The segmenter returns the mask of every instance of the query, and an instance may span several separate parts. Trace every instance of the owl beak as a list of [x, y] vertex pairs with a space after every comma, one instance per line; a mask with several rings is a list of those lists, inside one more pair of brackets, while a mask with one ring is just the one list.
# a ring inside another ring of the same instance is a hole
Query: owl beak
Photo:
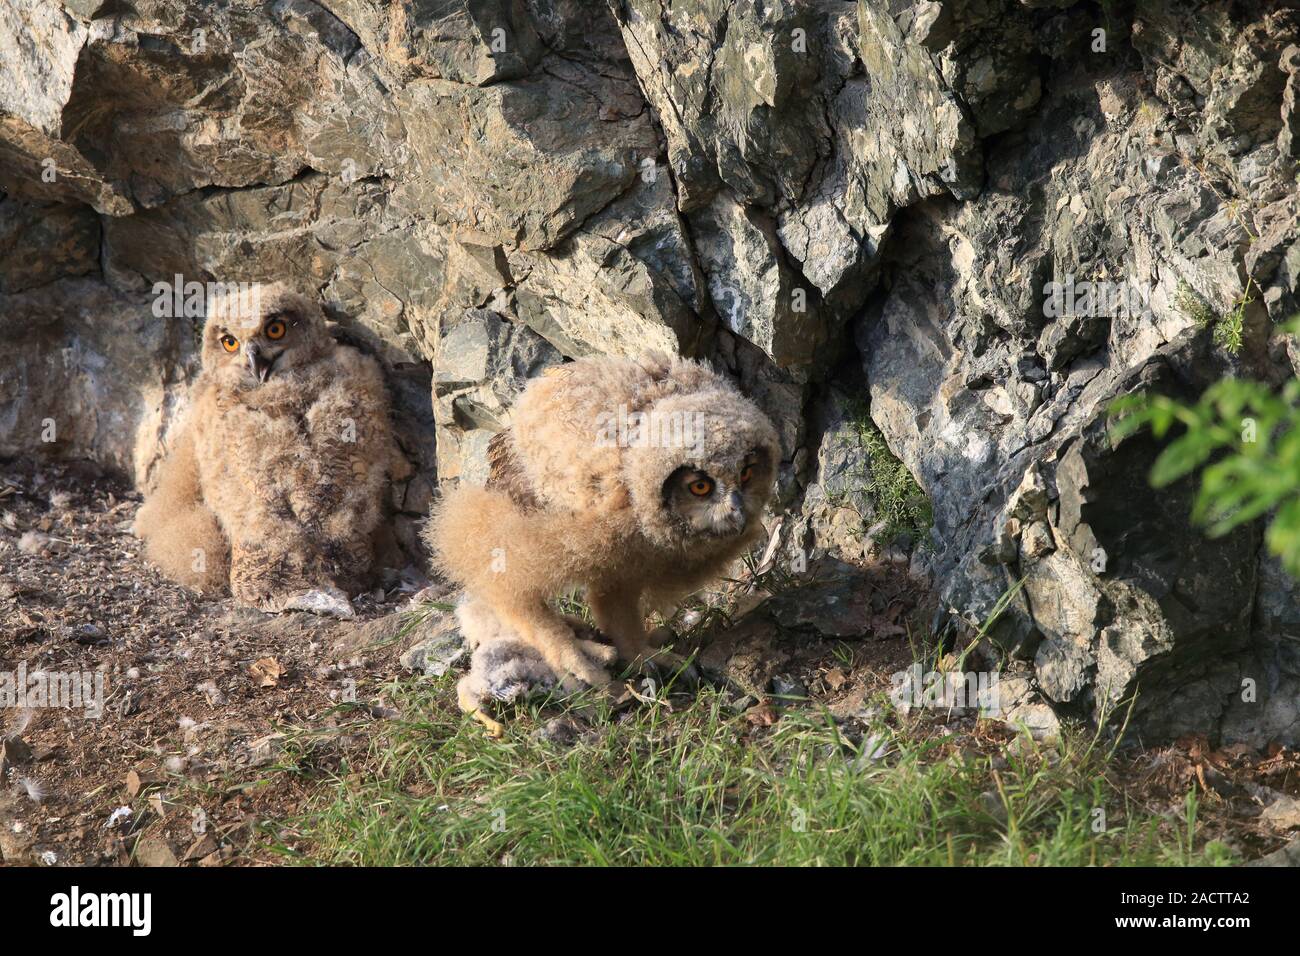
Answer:
[[743, 499], [739, 491], [732, 491], [728, 498], [729, 512], [729, 519], [733, 526], [738, 530], [743, 529], [746, 522], [746, 518], [743, 505]]
[[260, 383], [265, 383], [270, 376], [275, 360], [278, 356], [268, 359], [257, 344], [253, 343], [246, 346], [245, 353], [249, 369], [254, 376]]

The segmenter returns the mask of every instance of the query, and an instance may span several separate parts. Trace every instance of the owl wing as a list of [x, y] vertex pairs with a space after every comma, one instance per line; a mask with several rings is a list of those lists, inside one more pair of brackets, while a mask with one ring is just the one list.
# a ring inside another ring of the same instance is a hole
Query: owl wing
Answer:
[[513, 443], [511, 432], [507, 430], [497, 434], [489, 442], [487, 453], [489, 470], [486, 487], [503, 491], [524, 511], [538, 510], [541, 504], [526, 474]]

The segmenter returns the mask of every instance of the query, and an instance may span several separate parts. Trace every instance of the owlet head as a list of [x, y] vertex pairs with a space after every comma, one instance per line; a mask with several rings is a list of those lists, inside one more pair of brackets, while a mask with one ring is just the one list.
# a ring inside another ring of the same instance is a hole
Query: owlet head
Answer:
[[643, 432], [625, 453], [625, 475], [643, 532], [656, 543], [672, 546], [698, 544], [707, 540], [730, 541], [751, 537], [760, 526], [761, 514], [772, 492], [780, 453], [777, 433], [765, 414], [721, 379], [717, 387], [665, 397], [651, 405], [639, 422]]
[[278, 377], [284, 377], [328, 354], [333, 344], [318, 303], [284, 283], [255, 284], [245, 287], [234, 287], [209, 297], [202, 346], [203, 369], [231, 387], [244, 389], [258, 387]]

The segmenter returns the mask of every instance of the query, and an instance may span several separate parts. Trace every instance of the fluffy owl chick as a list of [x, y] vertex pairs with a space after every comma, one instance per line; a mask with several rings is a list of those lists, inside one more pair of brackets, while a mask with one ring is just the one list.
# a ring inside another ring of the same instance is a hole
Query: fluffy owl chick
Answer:
[[596, 356], [553, 368], [530, 384], [514, 408], [512, 426], [490, 444], [490, 477], [485, 488], [462, 486], [443, 496], [426, 533], [438, 568], [535, 649], [557, 674], [574, 676], [596, 687], [609, 681], [604, 668], [583, 651], [568, 623], [549, 605], [553, 598], [581, 587], [600, 630], [613, 642], [621, 659], [634, 664], [653, 655], [644, 619], [648, 608], [664, 609], [715, 577], [762, 534], [761, 513], [771, 493], [781, 450], [771, 421], [724, 378], [698, 362], [652, 354], [637, 360]]
[[282, 284], [259, 286], [253, 294], [216, 297], [209, 304], [202, 344], [202, 371], [195, 384], [188, 416], [135, 523], [149, 559], [176, 581], [205, 591], [228, 587], [237, 601], [266, 610], [277, 610], [315, 590], [356, 590], [372, 561], [372, 536], [380, 522], [389, 473], [399, 453], [392, 435], [383, 376], [375, 360], [334, 340], [317, 303]]

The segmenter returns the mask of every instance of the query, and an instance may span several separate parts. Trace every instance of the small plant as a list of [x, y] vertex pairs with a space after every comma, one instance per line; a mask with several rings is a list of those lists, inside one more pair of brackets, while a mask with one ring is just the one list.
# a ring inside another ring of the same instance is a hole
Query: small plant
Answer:
[[1210, 325], [1217, 321], [1218, 316], [1210, 307], [1207, 302], [1194, 291], [1186, 281], [1179, 279], [1175, 300], [1176, 305], [1185, 316], [1201, 326]]
[[[1147, 426], [1158, 440], [1165, 437], [1176, 424], [1185, 430], [1164, 449], [1153, 466], [1150, 478], [1153, 487], [1165, 487], [1198, 470], [1203, 470], [1192, 513], [1193, 520], [1205, 526], [1209, 536], [1216, 537], [1272, 512], [1266, 537], [1269, 550], [1280, 559], [1289, 573], [1300, 578], [1300, 380], [1293, 379], [1276, 392], [1263, 383], [1227, 377], [1208, 388], [1194, 405], [1163, 396], [1140, 394], [1123, 397], [1111, 405], [1112, 434], [1120, 441]], [[1293, 334], [1300, 326], [1300, 316], [1287, 325]]]
[[594, 618], [589, 606], [584, 599], [581, 591], [573, 591], [557, 598], [554, 602], [555, 607], [561, 614], [579, 619], [584, 623], [594, 628], [595, 624]]
[[1180, 311], [1199, 325], [1213, 327], [1212, 337], [1215, 344], [1231, 355], [1240, 354], [1244, 340], [1244, 326], [1246, 307], [1255, 300], [1249, 294], [1254, 279], [1248, 278], [1245, 290], [1228, 312], [1219, 315], [1185, 281], [1180, 281], [1175, 301]]
[[870, 418], [865, 404], [856, 404], [850, 411], [853, 428], [853, 440], [864, 452], [867, 459], [865, 473], [858, 476], [865, 480], [864, 492], [874, 508], [876, 524], [882, 526], [875, 538], [886, 546], [905, 533], [922, 542], [933, 523], [932, 505], [927, 496], [905, 465], [892, 453], [879, 429]]
[[1245, 312], [1247, 306], [1254, 301], [1249, 293], [1252, 280], [1248, 280], [1247, 286], [1242, 296], [1237, 299], [1232, 309], [1222, 317], [1216, 326], [1213, 334], [1214, 342], [1230, 354], [1235, 355], [1240, 353], [1243, 343]]

